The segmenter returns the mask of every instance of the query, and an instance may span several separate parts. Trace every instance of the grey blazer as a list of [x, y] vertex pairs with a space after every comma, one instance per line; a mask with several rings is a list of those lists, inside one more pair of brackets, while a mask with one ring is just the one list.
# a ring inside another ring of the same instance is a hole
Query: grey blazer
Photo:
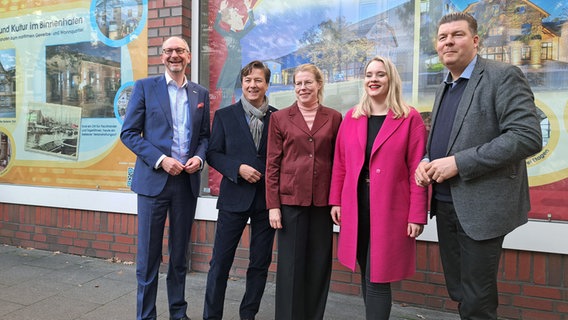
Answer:
[[[534, 101], [534, 97], [527, 80], [521, 70], [514, 66], [479, 57], [460, 101], [449, 140], [447, 156], [454, 155], [458, 169], [458, 175], [449, 180], [454, 204], [458, 218], [466, 234], [476, 240], [484, 240], [504, 235], [527, 222], [530, 205], [528, 179], [525, 159], [542, 150], [542, 135]], [[434, 126], [444, 88], [443, 83], [437, 91], [433, 108], [432, 119]], [[435, 215], [437, 208], [433, 207], [430, 212]], [[430, 138], [426, 150], [430, 150]]]

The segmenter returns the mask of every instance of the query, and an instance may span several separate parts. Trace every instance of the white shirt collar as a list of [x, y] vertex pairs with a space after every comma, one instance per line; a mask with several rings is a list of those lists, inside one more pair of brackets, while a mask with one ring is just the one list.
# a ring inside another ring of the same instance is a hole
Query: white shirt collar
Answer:
[[[168, 72], [165, 72], [166, 83], [169, 85], [173, 80], [175, 83], [175, 80], [170, 76]], [[184, 74], [184, 79], [183, 83], [181, 87], [185, 87], [188, 84], [186, 76]], [[177, 82], [176, 85], [177, 87]]]

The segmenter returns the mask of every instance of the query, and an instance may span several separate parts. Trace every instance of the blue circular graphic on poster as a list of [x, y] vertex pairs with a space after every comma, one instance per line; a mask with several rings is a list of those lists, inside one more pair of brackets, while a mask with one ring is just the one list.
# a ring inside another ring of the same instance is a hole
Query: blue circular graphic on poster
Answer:
[[147, 0], [120, 0], [110, 1], [92, 0], [91, 5], [90, 13], [92, 29], [96, 30], [99, 40], [109, 46], [116, 47], [120, 47], [125, 45], [136, 39], [142, 31], [147, 20], [148, 9]]
[[114, 103], [114, 112], [115, 116], [121, 125], [123, 124], [126, 113], [126, 109], [128, 104], [134, 84], [135, 82], [131, 81], [122, 85], [117, 92], [115, 96]]

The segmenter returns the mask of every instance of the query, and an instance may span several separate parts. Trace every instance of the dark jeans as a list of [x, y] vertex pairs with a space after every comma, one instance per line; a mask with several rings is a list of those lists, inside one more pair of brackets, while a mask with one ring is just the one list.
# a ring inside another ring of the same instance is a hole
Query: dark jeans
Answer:
[[504, 236], [481, 241], [474, 240], [465, 233], [459, 221], [453, 204], [435, 200], [436, 206], [437, 227], [441, 259], [444, 271], [447, 289], [451, 299], [459, 303], [459, 311], [461, 319], [474, 320], [486, 320], [497, 319], [498, 296], [497, 283], [497, 275]]
[[273, 242], [275, 230], [270, 227], [267, 209], [238, 213], [220, 210], [217, 222], [217, 226], [212, 258], [210, 262], [210, 269], [208, 273], [203, 319], [222, 319], [225, 296], [229, 274], [240, 239], [250, 217], [250, 226], [251, 234], [250, 238], [249, 263], [246, 278], [246, 289], [240, 305], [240, 317], [245, 318], [254, 318], [259, 309], [267, 278], [268, 270], [271, 262]]

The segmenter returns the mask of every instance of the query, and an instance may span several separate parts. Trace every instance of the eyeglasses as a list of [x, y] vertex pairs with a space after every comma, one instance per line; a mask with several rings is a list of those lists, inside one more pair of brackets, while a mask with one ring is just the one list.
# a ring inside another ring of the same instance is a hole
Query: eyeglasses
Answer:
[[185, 52], [189, 50], [187, 50], [184, 48], [176, 48], [174, 49], [170, 48], [166, 48], [165, 50], [164, 48], [162, 52], [166, 55], [169, 56], [171, 56], [175, 50], [176, 54], [177, 52], [177, 55], [181, 55], [185, 53]]
[[309, 80], [307, 81], [302, 81], [304, 82], [299, 81], [295, 82], [294, 85], [299, 88], [301, 88], [303, 84], [306, 88], [312, 87], [314, 83], [314, 81], [309, 81]]

